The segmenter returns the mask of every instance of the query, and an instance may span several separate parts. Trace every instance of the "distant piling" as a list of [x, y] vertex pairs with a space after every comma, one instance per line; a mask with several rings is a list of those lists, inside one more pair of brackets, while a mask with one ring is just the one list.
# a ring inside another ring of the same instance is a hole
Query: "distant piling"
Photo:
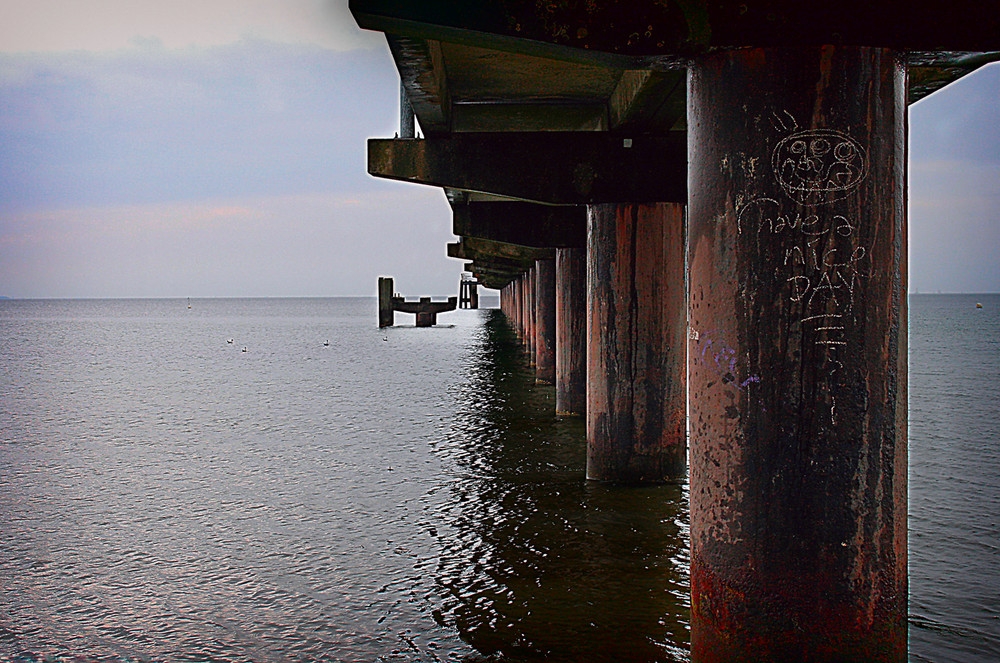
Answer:
[[393, 277], [379, 277], [378, 284], [378, 316], [380, 329], [381, 328], [394, 326], [394, 311], [392, 302], [393, 290]]

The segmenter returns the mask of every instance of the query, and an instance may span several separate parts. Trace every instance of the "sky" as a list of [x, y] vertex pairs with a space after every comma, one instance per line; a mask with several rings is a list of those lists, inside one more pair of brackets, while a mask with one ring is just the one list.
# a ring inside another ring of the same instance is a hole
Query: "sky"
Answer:
[[[411, 296], [454, 294], [463, 262], [445, 257], [445, 244], [452, 240], [450, 210], [440, 189], [380, 180], [366, 175], [365, 139], [392, 136], [398, 128], [398, 76], [382, 35], [357, 29], [344, 0], [204, 0], [198, 1], [98, 0], [87, 2], [0, 0], [0, 209], [0, 297], [374, 296], [379, 275], [395, 276], [397, 290]], [[910, 107], [910, 289], [922, 292], [1000, 292], [1000, 75], [1000, 64], [992, 64]]]

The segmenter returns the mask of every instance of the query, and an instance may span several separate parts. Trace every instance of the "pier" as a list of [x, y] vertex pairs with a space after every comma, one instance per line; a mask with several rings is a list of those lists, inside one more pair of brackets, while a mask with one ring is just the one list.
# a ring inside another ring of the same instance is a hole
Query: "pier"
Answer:
[[449, 200], [457, 241], [446, 248], [482, 285], [500, 291], [502, 309], [519, 337], [539, 383], [555, 384], [557, 412], [587, 417], [587, 478], [616, 483], [689, 482], [691, 515], [692, 661], [905, 661], [907, 656], [907, 234], [906, 106], [1000, 56], [1000, 33], [994, 8], [984, 3], [935, 1], [917, 8], [897, 0], [816, 5], [787, 1], [537, 5], [503, 0], [474, 5], [442, 1], [407, 4], [352, 0], [350, 7], [360, 27], [384, 32], [401, 79], [403, 127], [417, 118], [425, 138], [371, 139], [367, 167], [374, 176], [441, 187]]
[[437, 315], [444, 312], [456, 310], [458, 304], [458, 297], [450, 297], [445, 301], [432, 301], [430, 297], [421, 297], [416, 300], [407, 301], [404, 297], [395, 293], [393, 289], [393, 279], [389, 277], [380, 277], [378, 284], [379, 299], [378, 306], [379, 327], [389, 327], [394, 326], [394, 313], [398, 311], [415, 315], [415, 327], [430, 327], [437, 324]]

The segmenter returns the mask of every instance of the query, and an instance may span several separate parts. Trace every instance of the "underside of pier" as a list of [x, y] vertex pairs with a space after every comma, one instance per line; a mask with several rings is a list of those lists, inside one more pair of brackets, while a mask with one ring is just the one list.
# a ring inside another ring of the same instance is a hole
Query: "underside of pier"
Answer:
[[[906, 106], [1000, 56], [1000, 13], [988, 3], [964, 1], [848, 0], [827, 5], [792, 0], [588, 2], [351, 0], [350, 7], [360, 27], [384, 32], [402, 81], [403, 137], [369, 140], [368, 168], [371, 175], [441, 187], [451, 206], [457, 242], [446, 247], [482, 285], [501, 291], [501, 306], [524, 343], [540, 382], [555, 384], [559, 414], [587, 416], [589, 479], [623, 483], [689, 481], [691, 498], [692, 659], [696, 661], [906, 661], [906, 451]], [[412, 135], [412, 112], [423, 136]]]

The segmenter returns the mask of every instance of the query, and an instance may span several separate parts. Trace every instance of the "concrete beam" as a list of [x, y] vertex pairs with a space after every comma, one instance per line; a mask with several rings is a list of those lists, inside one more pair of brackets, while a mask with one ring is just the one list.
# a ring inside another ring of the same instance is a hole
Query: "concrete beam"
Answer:
[[523, 268], [512, 268], [508, 266], [487, 262], [478, 262], [474, 263], [467, 263], [465, 269], [477, 277], [482, 274], [487, 274], [496, 277], [511, 279], [518, 277], [527, 270]]
[[600, 132], [528, 132], [524, 133], [478, 133], [456, 134], [421, 140], [369, 139], [368, 144], [368, 173], [378, 177], [504, 196], [518, 200], [567, 205], [607, 202], [682, 202], [686, 201], [687, 149], [684, 134], [624, 136]]
[[399, 68], [401, 81], [420, 124], [426, 133], [446, 131], [450, 130], [450, 112], [451, 104], [439, 41], [426, 40], [387, 35], [387, 41], [394, 61], [408, 64]]
[[480, 238], [468, 237], [462, 237], [458, 245], [463, 255], [450, 255], [450, 257], [464, 257], [473, 261], [478, 256], [486, 257], [492, 259], [503, 259], [511, 261], [532, 263], [536, 260], [554, 257], [553, 249], [536, 248], [522, 246]]
[[448, 257], [467, 261], [489, 262], [493, 264], [500, 265], [511, 268], [527, 268], [533, 264], [533, 259], [519, 259], [499, 256], [469, 248], [460, 241], [447, 244], [446, 247]]
[[1000, 33], [995, 5], [979, 0], [928, 0], [915, 9], [909, 0], [846, 0], [820, 7], [797, 0], [756, 0], [680, 3], [685, 9], [678, 11], [677, 4], [652, 0], [630, 3], [569, 3], [560, 9], [558, 21], [538, 10], [535, 4], [511, 0], [498, 0], [485, 5], [444, 0], [425, 0], [419, 3], [402, 3], [392, 0], [350, 0], [351, 10], [360, 27], [388, 32], [550, 55], [556, 49], [576, 51], [578, 56], [618, 63], [672, 58], [666, 62], [703, 55], [709, 51], [750, 46], [791, 47], [842, 43], [863, 44], [907, 51], [975, 51], [1000, 50]]
[[683, 129], [686, 125], [686, 71], [661, 71], [641, 69], [624, 71], [608, 100], [608, 120], [610, 128], [619, 131], [636, 131], [644, 127], [657, 126], [669, 129]]
[[529, 247], [548, 248], [583, 248], [586, 243], [586, 208], [582, 206], [555, 206], [521, 202], [453, 202], [453, 233], [460, 236], [473, 237]]

